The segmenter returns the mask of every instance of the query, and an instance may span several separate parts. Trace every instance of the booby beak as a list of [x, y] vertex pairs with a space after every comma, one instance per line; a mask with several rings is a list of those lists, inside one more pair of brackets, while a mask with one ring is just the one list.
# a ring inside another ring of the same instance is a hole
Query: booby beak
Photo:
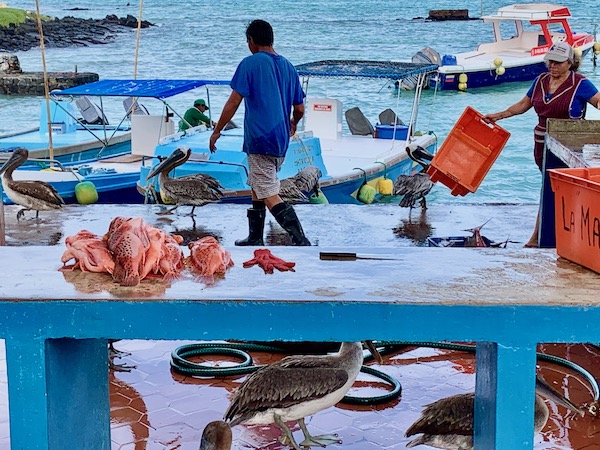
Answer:
[[381, 355], [371, 340], [365, 340], [364, 343], [367, 348], [373, 357], [379, 364], [383, 364], [383, 359]]
[[573, 411], [582, 416], [584, 415], [584, 411], [580, 408], [576, 406], [569, 400], [551, 386], [544, 380], [540, 376], [536, 376], [536, 391], [541, 395]]
[[148, 180], [167, 169], [169, 172], [173, 168], [181, 164], [186, 161], [189, 156], [190, 151], [189, 149], [187, 154], [183, 152], [179, 147], [171, 155], [166, 158], [161, 162], [151, 171], [147, 177], [147, 181]]

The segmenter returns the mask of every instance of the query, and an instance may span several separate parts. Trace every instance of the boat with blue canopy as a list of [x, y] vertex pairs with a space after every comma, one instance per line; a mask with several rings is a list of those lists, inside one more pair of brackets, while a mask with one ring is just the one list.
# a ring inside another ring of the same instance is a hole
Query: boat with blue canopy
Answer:
[[[437, 139], [433, 133], [417, 133], [417, 115], [421, 92], [427, 77], [437, 70], [437, 65], [404, 62], [329, 60], [304, 64], [297, 66], [305, 94], [305, 115], [297, 133], [291, 138], [287, 154], [279, 174], [280, 179], [290, 178], [308, 166], [316, 166], [321, 170], [320, 188], [330, 203], [365, 203], [365, 199], [359, 196], [359, 191], [365, 183], [377, 189], [382, 179], [387, 178], [393, 180], [401, 174], [408, 174], [417, 170], [417, 164], [408, 158], [406, 151], [407, 143], [415, 143], [435, 154], [437, 147]], [[209, 151], [210, 130], [188, 130], [164, 137], [154, 151], [156, 163], [172, 154], [177, 149], [182, 147], [191, 149], [191, 158], [184, 164], [175, 168], [171, 174], [174, 178], [199, 173], [210, 174], [225, 187], [223, 202], [250, 203], [251, 195], [247, 180], [248, 174], [246, 154], [242, 150], [243, 128], [222, 131], [215, 154]], [[393, 82], [412, 83], [414, 87], [410, 117], [406, 123], [402, 122], [392, 110], [387, 119], [373, 125], [357, 107], [346, 109], [340, 100], [332, 97], [310, 97], [308, 81], [314, 77], [382, 80], [386, 83]], [[147, 182], [147, 178], [153, 166], [143, 166], [140, 173], [139, 190], [145, 194], [153, 190], [159, 191], [157, 180]], [[366, 201], [376, 201], [377, 196]], [[347, 123], [342, 123], [344, 115]]]
[[[175, 133], [174, 117], [179, 115], [167, 102], [173, 96], [209, 85], [229, 85], [227, 80], [171, 80], [167, 79], [139, 80], [125, 79], [121, 80], [103, 80], [51, 93], [49, 121], [46, 105], [42, 103], [40, 118], [40, 127], [25, 133], [16, 133], [0, 138], [0, 163], [9, 158], [13, 148], [24, 147], [29, 151], [29, 161], [14, 172], [14, 180], [41, 180], [51, 183], [67, 203], [77, 202], [76, 186], [84, 180], [93, 183], [98, 194], [98, 203], [141, 203], [144, 199], [138, 192], [136, 187], [141, 167], [148, 162], [161, 137]], [[108, 99], [122, 97], [118, 101], [123, 103], [124, 113], [118, 125], [107, 125], [103, 111]], [[150, 114], [140, 99], [157, 99], [162, 105], [162, 112], [158, 115]], [[49, 146], [49, 136], [50, 132], [53, 145], [52, 152]], [[96, 116], [103, 123], [93, 123]], [[4, 202], [9, 204], [10, 200], [4, 195]]]
[[[87, 159], [72, 157], [78, 161], [60, 161], [60, 167], [49, 170], [48, 163], [39, 159], [15, 172], [14, 179], [38, 179], [50, 182], [67, 202], [77, 202], [75, 186], [83, 181], [91, 181], [98, 191], [99, 203], [138, 203], [160, 199], [158, 184], [154, 179], [149, 185], [146, 179], [153, 167], [179, 147], [191, 149], [191, 159], [174, 170], [171, 176], [176, 177], [204, 172], [216, 178], [225, 188], [223, 202], [250, 202], [251, 195], [247, 182], [248, 172], [246, 155], [242, 150], [243, 128], [224, 130], [216, 153], [211, 154], [208, 147], [211, 131], [203, 125], [176, 132], [176, 118], [183, 119], [169, 103], [170, 97], [198, 88], [205, 88], [207, 101], [210, 107], [209, 87], [224, 86], [229, 90], [229, 80], [120, 79], [101, 81], [53, 92], [52, 99], [57, 105], [79, 98], [123, 97], [131, 99], [133, 104], [148, 98], [158, 99], [163, 105], [161, 114], [129, 114], [130, 130], [130, 151], [119, 155], [103, 155], [101, 151]], [[434, 133], [417, 133], [417, 114], [421, 91], [427, 78], [438, 66], [428, 64], [374, 61], [322, 61], [298, 66], [298, 72], [302, 79], [304, 91], [308, 94], [308, 80], [315, 77], [383, 80], [414, 84], [414, 94], [410, 117], [404, 124], [391, 109], [392, 116], [373, 126], [357, 106], [344, 110], [342, 102], [336, 98], [306, 97], [306, 113], [299, 131], [293, 136], [280, 174], [281, 179], [293, 176], [306, 166], [317, 166], [321, 172], [320, 186], [328, 201], [334, 203], [364, 203], [365, 199], [357, 195], [366, 183], [377, 189], [382, 179], [394, 179], [401, 174], [417, 171], [417, 164], [409, 159], [405, 150], [408, 143], [415, 143], [433, 153], [437, 150], [437, 139]], [[63, 117], [65, 126], [71, 116], [66, 113]], [[365, 202], [377, 201], [376, 195]], [[345, 116], [347, 125], [341, 120]]]

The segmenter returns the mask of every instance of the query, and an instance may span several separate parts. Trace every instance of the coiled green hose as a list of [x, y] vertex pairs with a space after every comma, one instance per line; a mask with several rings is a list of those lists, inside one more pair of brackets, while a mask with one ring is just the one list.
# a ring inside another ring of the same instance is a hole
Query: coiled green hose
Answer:
[[[288, 353], [287, 351], [279, 347], [248, 343], [198, 343], [181, 346], [171, 352], [171, 366], [174, 371], [188, 376], [211, 377], [236, 376], [252, 373], [260, 369], [264, 365], [253, 365], [252, 357], [245, 351], [252, 351], [274, 353]], [[374, 376], [386, 382], [391, 386], [391, 390], [382, 395], [366, 397], [345, 396], [340, 402], [355, 405], [372, 405], [386, 403], [397, 398], [401, 395], [402, 388], [400, 382], [394, 378], [378, 370], [362, 365], [361, 372]], [[214, 367], [190, 362], [187, 358], [201, 355], [218, 355], [239, 358], [242, 362], [233, 366], [225, 367]]]

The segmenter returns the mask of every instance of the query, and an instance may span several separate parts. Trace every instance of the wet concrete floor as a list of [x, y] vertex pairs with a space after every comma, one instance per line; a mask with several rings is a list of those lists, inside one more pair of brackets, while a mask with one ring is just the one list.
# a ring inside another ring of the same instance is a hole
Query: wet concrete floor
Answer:
[[[126, 340], [114, 343], [117, 348], [131, 354], [114, 361], [135, 366], [130, 372], [110, 371], [111, 391], [111, 437], [113, 450], [197, 450], [203, 428], [208, 422], [221, 418], [228, 405], [228, 395], [245, 377], [193, 378], [173, 372], [170, 367], [170, 352], [189, 341], [152, 341]], [[537, 205], [431, 205], [425, 213], [416, 208], [409, 219], [407, 210], [392, 206], [303, 205], [296, 208], [307, 235], [314, 243], [322, 246], [357, 247], [395, 247], [426, 245], [427, 236], [469, 235], [462, 230], [480, 225], [489, 219], [482, 233], [494, 241], [509, 241], [508, 246], [521, 247], [529, 237], [537, 209]], [[344, 443], [328, 447], [351, 450], [404, 449], [409, 439], [403, 433], [418, 418], [425, 404], [450, 395], [474, 390], [475, 359], [473, 353], [424, 347], [408, 346], [386, 356], [384, 365], [377, 367], [400, 381], [403, 387], [401, 398], [382, 405], [372, 406], [354, 406], [339, 404], [306, 420], [309, 429], [316, 434], [338, 433]], [[69, 206], [59, 212], [41, 212], [39, 220], [31, 219], [30, 212], [20, 223], [15, 220], [17, 207], [5, 207], [7, 245], [64, 245], [64, 238], [84, 228], [99, 234], [105, 233], [111, 219], [117, 216], [144, 217], [146, 221], [170, 232], [181, 234], [188, 241], [209, 234], [216, 235], [224, 246], [231, 246], [235, 240], [246, 235], [245, 205], [210, 205], [198, 209], [195, 219], [185, 215], [190, 208], [182, 208], [178, 215], [156, 216], [159, 206], [133, 205], [94, 205], [89, 207]], [[536, 449], [560, 449], [587, 450], [600, 449], [600, 420], [589, 416], [575, 418], [562, 407], [548, 402], [551, 414], [546, 426], [534, 440]], [[571, 369], [551, 363], [541, 362], [541, 375], [577, 404], [592, 401], [592, 391], [584, 378]], [[598, 377], [600, 373], [600, 350], [592, 345], [541, 344], [538, 351], [560, 356], [580, 365]], [[285, 449], [278, 441], [279, 431], [276, 426], [234, 427], [234, 449]], [[0, 448], [9, 448], [8, 399], [4, 350], [0, 348]], [[381, 382], [362, 373], [350, 394], [357, 395], [381, 394], [385, 389]], [[272, 219], [267, 225], [267, 246], [287, 244], [285, 234]], [[265, 364], [281, 358], [281, 354], [252, 353], [256, 364]], [[302, 434], [297, 427], [293, 430], [298, 438]]]

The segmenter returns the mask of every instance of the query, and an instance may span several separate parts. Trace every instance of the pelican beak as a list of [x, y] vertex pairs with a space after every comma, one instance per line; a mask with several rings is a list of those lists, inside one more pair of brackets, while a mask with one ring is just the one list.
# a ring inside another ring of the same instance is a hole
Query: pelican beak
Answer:
[[383, 364], [383, 359], [381, 355], [371, 340], [365, 340], [364, 343], [367, 348], [373, 357], [379, 364]]
[[147, 181], [148, 180], [167, 169], [170, 171], [172, 167], [176, 166], [178, 162], [186, 156], [181, 150], [177, 149], [170, 156], [166, 158], [161, 162], [151, 171], [147, 177]]
[[584, 411], [580, 408], [575, 405], [569, 400], [551, 386], [544, 380], [540, 376], [536, 376], [536, 391], [545, 397], [573, 411], [582, 416], [584, 415]]

